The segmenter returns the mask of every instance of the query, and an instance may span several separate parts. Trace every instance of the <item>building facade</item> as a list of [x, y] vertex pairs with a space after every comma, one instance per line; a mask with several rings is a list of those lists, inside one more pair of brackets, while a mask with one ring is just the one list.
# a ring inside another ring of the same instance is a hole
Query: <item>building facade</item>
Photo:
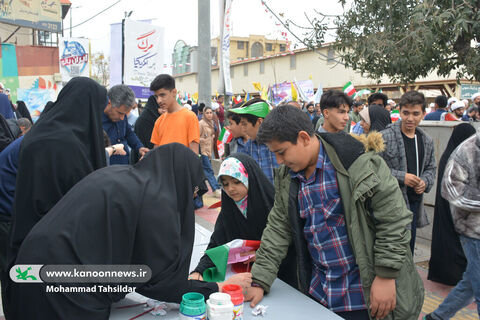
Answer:
[[[447, 77], [442, 77], [433, 72], [426, 77], [418, 79], [413, 85], [406, 87], [392, 82], [386, 76], [379, 81], [368, 78], [353, 70], [346, 67], [341, 63], [331, 45], [327, 45], [316, 50], [301, 49], [257, 58], [248, 58], [242, 61], [232, 61], [230, 70], [233, 89], [235, 95], [239, 94], [243, 95], [248, 92], [252, 95], [258, 94], [252, 86], [252, 82], [258, 82], [265, 86], [296, 80], [304, 80], [311, 79], [316, 87], [321, 86], [324, 91], [330, 89], [341, 89], [347, 82], [351, 81], [357, 90], [368, 89], [375, 91], [381, 90], [391, 98], [397, 99], [407, 90], [413, 89], [431, 92], [436, 95], [441, 94], [448, 96], [462, 97], [462, 87], [478, 86], [478, 84], [462, 79], [458, 83], [454, 71]], [[193, 93], [198, 91], [198, 75], [194, 72], [175, 76], [177, 83], [177, 88], [183, 92]], [[218, 66], [212, 66], [212, 95], [216, 93], [214, 89], [218, 87]]]

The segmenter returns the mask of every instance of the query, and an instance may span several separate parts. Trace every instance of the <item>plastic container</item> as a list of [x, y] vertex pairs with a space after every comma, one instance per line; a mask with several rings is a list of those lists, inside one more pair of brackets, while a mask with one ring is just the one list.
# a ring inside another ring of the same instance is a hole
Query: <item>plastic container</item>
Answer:
[[207, 307], [207, 318], [210, 320], [232, 320], [234, 317], [233, 309], [234, 311], [234, 306], [231, 300], [231, 296], [226, 293], [212, 293], [206, 303]]
[[231, 300], [234, 305], [234, 310], [233, 308], [234, 316], [233, 320], [243, 320], [244, 299], [242, 287], [238, 285], [230, 284], [222, 286], [222, 292], [225, 293], [229, 294], [231, 296]]
[[206, 320], [206, 307], [203, 295], [199, 293], [191, 292], [183, 295], [182, 297], [182, 301], [180, 305], [180, 320]]

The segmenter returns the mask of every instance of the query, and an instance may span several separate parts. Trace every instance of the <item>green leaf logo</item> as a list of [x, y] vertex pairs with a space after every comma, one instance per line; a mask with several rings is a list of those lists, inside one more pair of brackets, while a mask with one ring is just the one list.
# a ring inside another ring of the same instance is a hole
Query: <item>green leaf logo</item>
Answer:
[[21, 271], [20, 267], [19, 266], [16, 270], [17, 274], [17, 279], [22, 280], [37, 280], [37, 278], [36, 277], [32, 275], [28, 275], [29, 271], [33, 268], [29, 267], [24, 271]]

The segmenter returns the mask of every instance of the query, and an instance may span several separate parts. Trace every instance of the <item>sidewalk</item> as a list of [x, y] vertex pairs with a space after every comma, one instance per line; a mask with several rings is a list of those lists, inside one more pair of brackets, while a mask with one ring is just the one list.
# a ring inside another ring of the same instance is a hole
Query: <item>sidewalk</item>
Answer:
[[[430, 247], [427, 245], [417, 241], [415, 252], [414, 261], [417, 265], [417, 269], [423, 281], [425, 289], [425, 297], [421, 315], [418, 319], [422, 319], [424, 315], [431, 312], [436, 309], [445, 298], [453, 287], [447, 286], [428, 280], [427, 281], [428, 267], [428, 263], [430, 256]], [[195, 221], [212, 232], [217, 217], [219, 213], [220, 209], [208, 209], [208, 206], [219, 201], [219, 198], [214, 198], [210, 192], [203, 196], [204, 207], [195, 211]], [[474, 302], [467, 307], [459, 311], [453, 319], [458, 320], [478, 320], [477, 308]]]

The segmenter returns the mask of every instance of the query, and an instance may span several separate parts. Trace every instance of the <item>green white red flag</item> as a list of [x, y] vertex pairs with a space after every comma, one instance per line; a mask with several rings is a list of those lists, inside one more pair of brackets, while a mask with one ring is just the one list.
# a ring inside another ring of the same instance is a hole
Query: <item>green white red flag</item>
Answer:
[[352, 96], [354, 95], [356, 91], [351, 81], [348, 82], [348, 83], [344, 85], [343, 89], [344, 93], [348, 95], [348, 96]]
[[206, 269], [203, 273], [203, 277], [204, 281], [213, 282], [219, 282], [224, 281], [228, 265], [238, 264], [242, 264], [256, 255], [252, 252], [257, 250], [260, 246], [261, 241], [236, 239], [228, 243], [217, 247], [206, 250], [205, 253], [211, 260], [216, 267]]
[[233, 139], [233, 135], [232, 134], [229, 130], [224, 127], [222, 129], [218, 138], [218, 140], [224, 143], [228, 143]]

